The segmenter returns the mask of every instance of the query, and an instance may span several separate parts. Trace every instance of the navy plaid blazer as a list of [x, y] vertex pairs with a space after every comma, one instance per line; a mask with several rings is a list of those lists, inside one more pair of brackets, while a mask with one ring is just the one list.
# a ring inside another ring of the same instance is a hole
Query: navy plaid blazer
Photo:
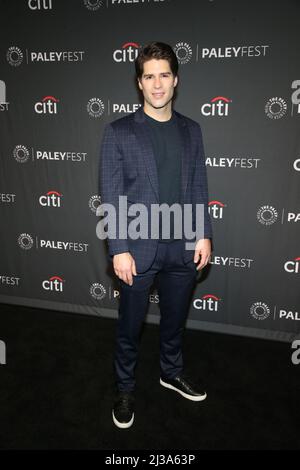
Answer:
[[[143, 110], [141, 106], [137, 111], [110, 123], [105, 126], [100, 152], [99, 173], [99, 189], [101, 197], [101, 203], [111, 203], [118, 209], [119, 195], [126, 195], [128, 206], [134, 203], [143, 203], [150, 210], [151, 204], [159, 204], [159, 188], [156, 162], [151, 143], [148, 127], [145, 121]], [[195, 121], [173, 110], [177, 117], [183, 143], [183, 149], [181, 173], [181, 203], [192, 205], [192, 217], [194, 225], [194, 210], [195, 204], [204, 204], [204, 238], [212, 238], [212, 231], [211, 222], [208, 210], [208, 190], [204, 151], [200, 125]], [[110, 260], [116, 254], [130, 252], [135, 260], [137, 272], [145, 272], [151, 265], [155, 257], [158, 239], [118, 239], [118, 214], [117, 217], [117, 239], [108, 238]], [[183, 259], [185, 263], [191, 260], [195, 252], [191, 250], [183, 250]], [[127, 224], [131, 220], [128, 215]], [[151, 223], [149, 219], [149, 228]]]

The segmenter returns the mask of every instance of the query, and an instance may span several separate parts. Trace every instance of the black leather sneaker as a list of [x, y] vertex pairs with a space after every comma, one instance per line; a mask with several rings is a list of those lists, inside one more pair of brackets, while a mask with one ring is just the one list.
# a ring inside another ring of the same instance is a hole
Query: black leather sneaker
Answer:
[[134, 418], [134, 396], [133, 392], [119, 391], [116, 397], [113, 408], [112, 413], [113, 421], [116, 426], [120, 428], [129, 428], [133, 424]]
[[176, 391], [180, 394], [187, 399], [194, 401], [199, 401], [204, 400], [207, 396], [206, 392], [201, 390], [197, 385], [193, 384], [189, 378], [181, 376], [176, 377], [172, 379], [160, 378], [160, 384], [165, 387]]

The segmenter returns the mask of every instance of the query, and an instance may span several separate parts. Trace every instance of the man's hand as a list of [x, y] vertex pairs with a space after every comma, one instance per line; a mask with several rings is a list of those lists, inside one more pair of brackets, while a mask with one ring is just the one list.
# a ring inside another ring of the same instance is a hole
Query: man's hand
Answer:
[[113, 256], [113, 265], [115, 273], [120, 279], [131, 286], [133, 283], [132, 275], [137, 275], [136, 270], [135, 261], [131, 254], [128, 252], [123, 252], [125, 253], [118, 254]]
[[201, 256], [201, 260], [196, 269], [200, 270], [205, 266], [207, 265], [210, 259], [211, 255], [211, 240], [209, 239], [201, 239], [196, 243], [194, 257], [194, 262], [197, 263], [199, 262]]

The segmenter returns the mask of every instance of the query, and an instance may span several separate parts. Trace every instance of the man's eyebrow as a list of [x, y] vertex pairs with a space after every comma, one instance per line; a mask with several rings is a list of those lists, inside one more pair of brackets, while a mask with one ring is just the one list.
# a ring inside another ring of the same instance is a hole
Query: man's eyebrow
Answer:
[[[161, 74], [166, 75], [170, 75], [173, 73], [171, 72], [161, 72], [160, 75], [163, 75]], [[150, 74], [144, 74], [143, 76], [145, 77], [153, 75], [153, 73], [148, 73]]]

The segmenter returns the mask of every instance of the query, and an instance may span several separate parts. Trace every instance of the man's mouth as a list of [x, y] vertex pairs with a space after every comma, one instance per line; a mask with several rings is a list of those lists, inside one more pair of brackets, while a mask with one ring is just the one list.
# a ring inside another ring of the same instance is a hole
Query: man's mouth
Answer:
[[164, 92], [159, 92], [161, 93], [152, 93], [155, 98], [161, 98], [164, 94]]

